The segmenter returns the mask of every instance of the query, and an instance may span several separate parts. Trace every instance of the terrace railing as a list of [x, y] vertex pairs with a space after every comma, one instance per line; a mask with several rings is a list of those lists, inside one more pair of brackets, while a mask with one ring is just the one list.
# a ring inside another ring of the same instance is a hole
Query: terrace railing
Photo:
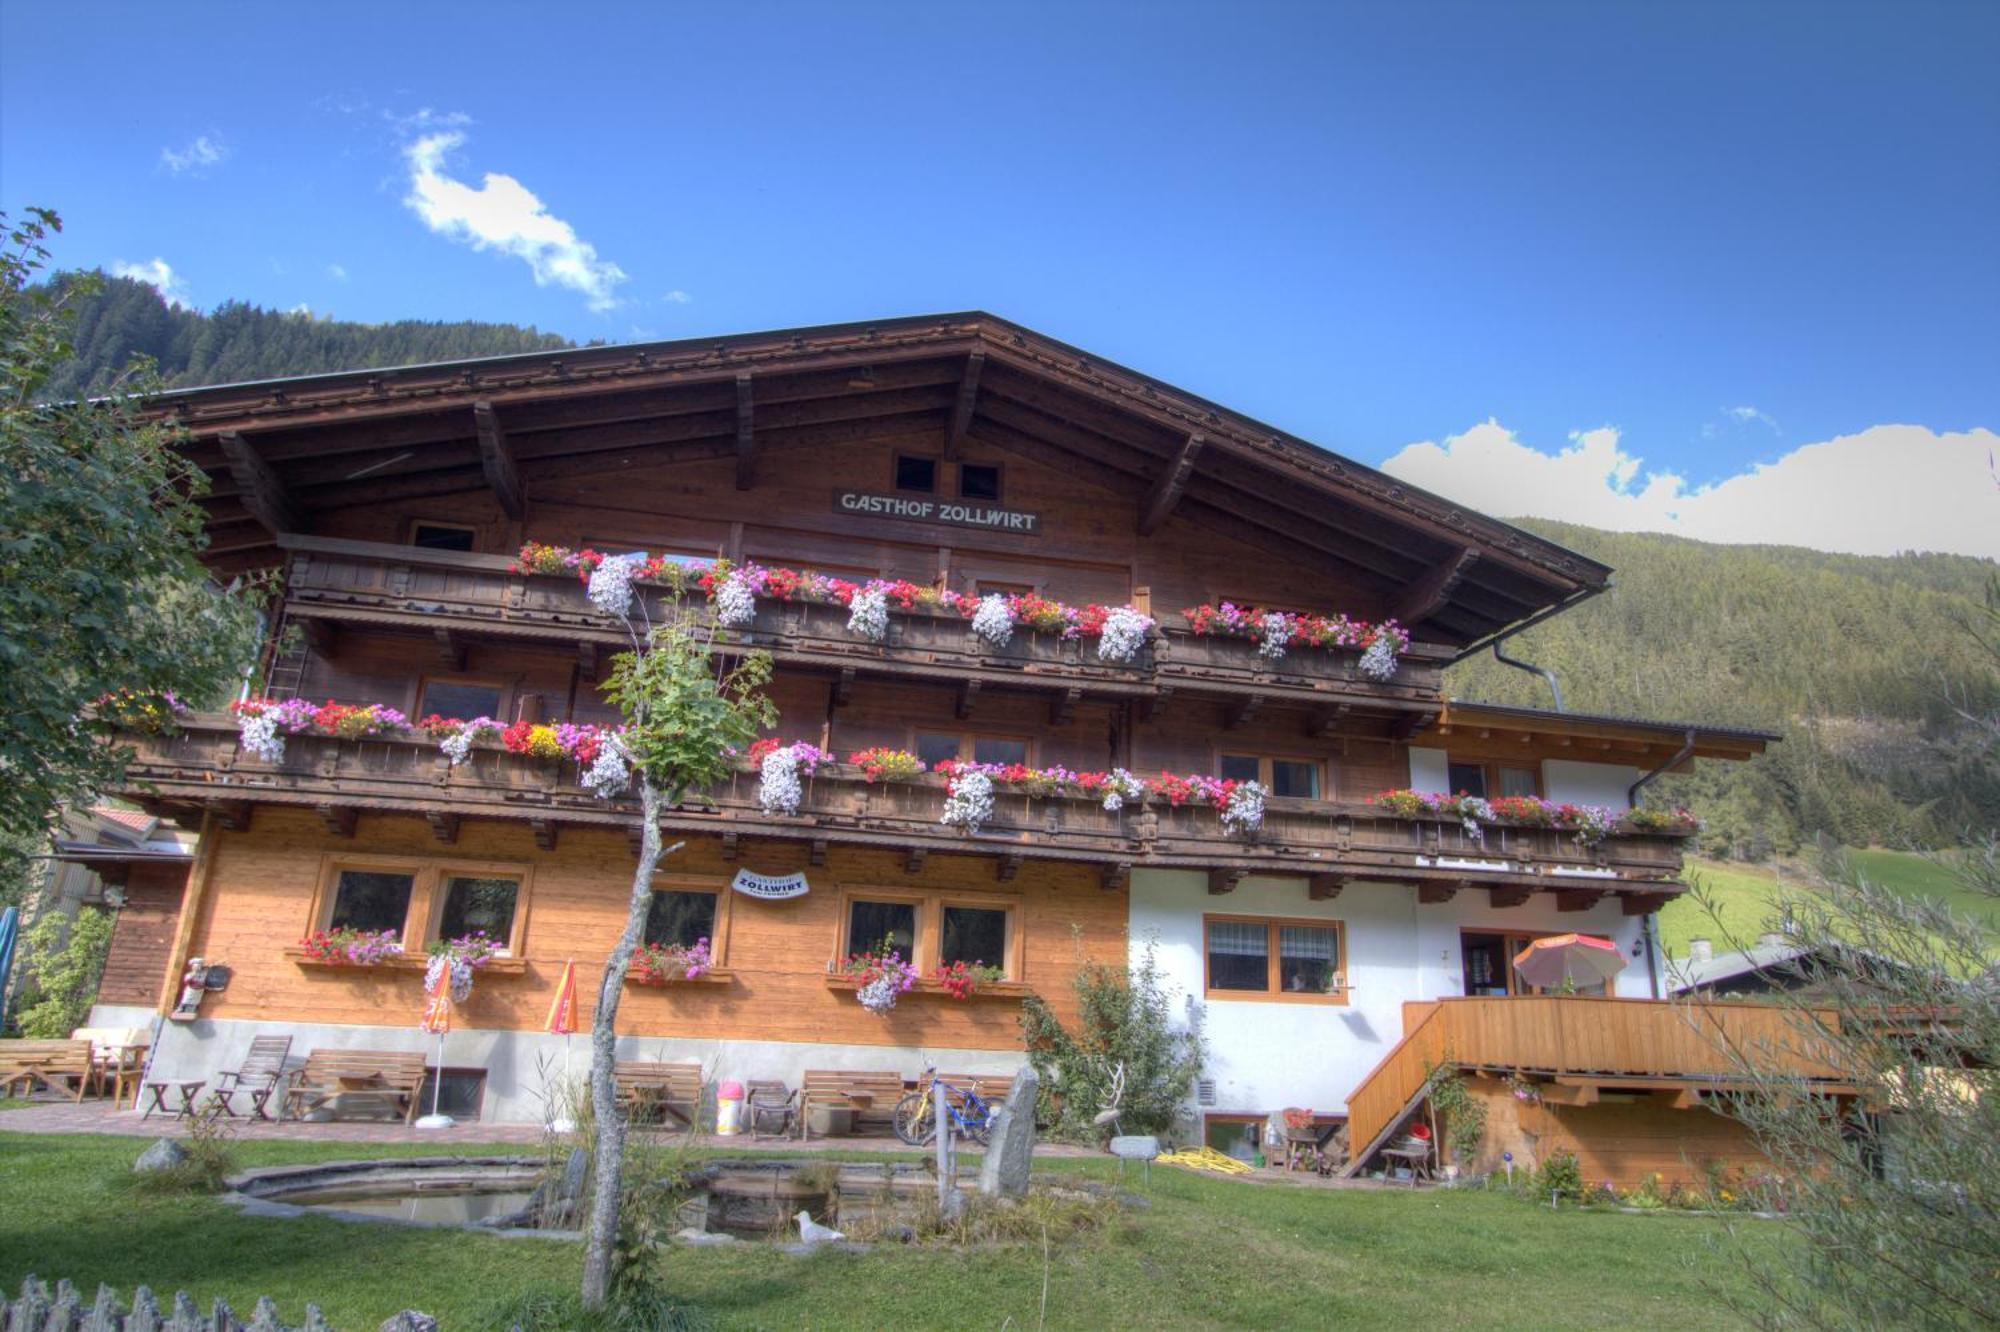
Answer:
[[[1364, 805], [1271, 797], [1255, 836], [1231, 835], [1211, 805], [1170, 807], [1157, 796], [1113, 812], [1096, 799], [1035, 796], [996, 787], [993, 818], [974, 836], [941, 823], [947, 792], [943, 779], [929, 773], [911, 782], [867, 782], [854, 766], [834, 763], [807, 779], [798, 814], [766, 814], [758, 798], [759, 778], [747, 769], [667, 814], [662, 826], [690, 832], [999, 857], [1003, 876], [1028, 858], [1092, 862], [1104, 866], [1107, 886], [1116, 886], [1133, 866], [1207, 870], [1212, 892], [1229, 892], [1247, 873], [1310, 877], [1319, 896], [1338, 891], [1343, 877], [1362, 877], [1418, 883], [1424, 900], [1439, 901], [1467, 888], [1487, 888], [1498, 905], [1518, 905], [1536, 891], [1552, 891], [1568, 910], [1591, 906], [1607, 892], [1624, 894], [1628, 910], [1652, 909], [1662, 895], [1679, 892], [1680, 839], [1657, 832], [1619, 832], [1590, 847], [1557, 829], [1489, 827], [1481, 844], [1455, 821], [1407, 820]], [[177, 734], [122, 736], [138, 750], [127, 776], [134, 797], [170, 806], [214, 806], [228, 816], [258, 802], [318, 807], [332, 825], [351, 830], [354, 811], [402, 812], [430, 818], [495, 817], [559, 824], [635, 826], [635, 803], [602, 800], [580, 786], [574, 765], [485, 746], [453, 768], [433, 742], [415, 734], [347, 741], [312, 733], [289, 736], [282, 762], [269, 764], [242, 750], [233, 719], [210, 713], [190, 719]]]
[[[759, 599], [755, 622], [741, 630], [738, 641], [770, 650], [780, 664], [936, 679], [1079, 689], [1101, 696], [1160, 697], [1165, 691], [1251, 696], [1337, 707], [1344, 703], [1381, 711], [1438, 711], [1444, 648], [1414, 643], [1388, 682], [1361, 675], [1358, 652], [1299, 647], [1274, 664], [1248, 639], [1200, 636], [1170, 627], [1128, 664], [1102, 661], [1094, 637], [1068, 639], [1019, 627], [1009, 645], [997, 649], [980, 640], [962, 617], [893, 611], [887, 639], [879, 644], [847, 632], [845, 607]], [[287, 612], [295, 617], [434, 632], [494, 635], [566, 645], [624, 646], [625, 633], [589, 607], [581, 582], [573, 576], [514, 574], [508, 558], [361, 541], [286, 535], [279, 539], [291, 552], [286, 588]], [[641, 586], [640, 595], [655, 619], [672, 612], [678, 599], [666, 588]]]

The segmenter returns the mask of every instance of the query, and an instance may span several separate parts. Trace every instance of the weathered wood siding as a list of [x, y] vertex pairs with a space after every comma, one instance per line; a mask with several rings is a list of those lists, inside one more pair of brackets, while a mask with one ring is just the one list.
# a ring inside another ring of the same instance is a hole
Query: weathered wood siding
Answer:
[[118, 912], [96, 999], [102, 1004], [151, 1005], [158, 1003], [165, 981], [189, 869], [187, 864], [135, 864], [124, 887], [125, 903]]
[[[483, 974], [460, 1018], [467, 1027], [539, 1030], [564, 961], [576, 960], [585, 1021], [596, 997], [603, 959], [622, 925], [634, 859], [624, 832], [568, 827], [554, 852], [539, 850], [528, 827], [494, 821], [467, 822], [455, 846], [442, 846], [418, 819], [362, 816], [353, 839], [332, 836], [309, 813], [260, 806], [247, 833], [217, 832], [212, 881], [194, 936], [193, 952], [234, 968], [231, 985], [204, 1002], [204, 1018], [413, 1026], [422, 1007], [420, 972], [304, 967], [284, 951], [305, 933], [326, 853], [516, 863], [533, 869], [523, 944], [524, 974]], [[850, 993], [828, 988], [825, 967], [838, 946], [842, 888], [878, 887], [892, 894], [941, 891], [1012, 901], [1020, 914], [1024, 981], [1069, 1017], [1075, 1012], [1070, 983], [1083, 961], [1123, 962], [1127, 896], [1102, 889], [1090, 867], [1028, 864], [1012, 882], [996, 883], [991, 857], [934, 856], [911, 875], [896, 854], [834, 849], [825, 866], [808, 867], [805, 848], [774, 843], [748, 847], [740, 864], [767, 874], [805, 869], [813, 886], [808, 896], [785, 903], [732, 898], [725, 967], [735, 975], [728, 983], [628, 989], [620, 1007], [620, 1031], [637, 1035], [991, 1049], [1019, 1048], [1018, 1000], [911, 995], [886, 1019], [867, 1014]], [[696, 840], [662, 868], [676, 875], [701, 875], [725, 890], [735, 870], [713, 840]]]
[[1479, 1164], [1480, 1170], [1503, 1170], [1502, 1152], [1512, 1152], [1516, 1163], [1541, 1162], [1557, 1151], [1575, 1153], [1586, 1185], [1610, 1181], [1622, 1189], [1638, 1186], [1648, 1175], [1661, 1174], [1664, 1183], [1704, 1184], [1713, 1169], [1743, 1175], [1771, 1172], [1773, 1167], [1743, 1123], [1707, 1108], [1675, 1109], [1669, 1093], [1645, 1094], [1583, 1106], [1523, 1103], [1514, 1097], [1499, 1078], [1470, 1078], [1469, 1086], [1489, 1107], [1486, 1141]]

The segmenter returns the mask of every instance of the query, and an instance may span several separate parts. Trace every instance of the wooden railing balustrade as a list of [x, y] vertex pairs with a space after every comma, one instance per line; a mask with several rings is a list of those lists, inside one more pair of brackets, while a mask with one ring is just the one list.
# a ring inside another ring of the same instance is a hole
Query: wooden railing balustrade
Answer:
[[[1840, 1090], [1852, 1082], [1796, 1011], [1782, 1007], [1745, 1003], [1678, 1002], [1586, 996], [1458, 997], [1404, 1004], [1405, 1036], [1347, 1098], [1351, 1173], [1364, 1167], [1378, 1137], [1398, 1124], [1434, 1068], [1448, 1062], [1459, 1069], [1546, 1076], [1554, 1080], [1687, 1084], [1741, 1085], [1745, 1058], [1762, 1071]], [[1817, 1015], [1830, 1028], [1838, 1026], [1834, 1013]]]
[[[1421, 883], [1424, 901], [1440, 901], [1467, 887], [1489, 889], [1497, 905], [1519, 905], [1535, 890], [1556, 892], [1564, 909], [1583, 909], [1610, 892], [1624, 894], [1627, 910], [1651, 909], [1679, 888], [1680, 840], [1661, 833], [1617, 833], [1588, 848], [1560, 829], [1491, 827], [1477, 844], [1457, 821], [1406, 821], [1365, 805], [1271, 797], [1260, 832], [1248, 838], [1226, 834], [1213, 806], [1168, 807], [1159, 797], [1112, 812], [1097, 799], [1036, 797], [997, 787], [992, 820], [975, 836], [941, 824], [945, 782], [930, 773], [912, 782], [867, 783], [858, 768], [835, 762], [808, 779], [798, 815], [767, 815], [759, 805], [757, 776], [747, 770], [667, 814], [662, 826], [685, 831], [997, 856], [1005, 875], [1024, 858], [1084, 861], [1105, 865], [1108, 885], [1134, 866], [1206, 870], [1214, 893], [1231, 891], [1243, 874], [1312, 875], [1322, 897], [1347, 876]], [[634, 802], [601, 800], [578, 785], [575, 766], [485, 746], [454, 769], [433, 742], [415, 734], [350, 741], [314, 734], [288, 736], [283, 762], [270, 765], [241, 750], [234, 720], [212, 713], [192, 718], [177, 735], [123, 735], [138, 750], [127, 777], [135, 798], [171, 806], [304, 805], [330, 811], [329, 824], [351, 826], [353, 810], [403, 812], [435, 818], [492, 817], [561, 824], [634, 826]]]
[[[1439, 711], [1442, 665], [1451, 652], [1436, 645], [1416, 644], [1402, 657], [1393, 680], [1378, 682], [1359, 673], [1359, 652], [1297, 647], [1275, 664], [1260, 656], [1252, 640], [1199, 635], [1169, 627], [1129, 664], [1102, 661], [1095, 636], [1068, 639], [1019, 627], [1009, 645], [998, 649], [981, 641], [962, 617], [893, 611], [887, 640], [877, 644], [847, 632], [847, 609], [832, 605], [759, 599], [755, 620], [731, 640], [771, 651], [780, 665], [862, 670], [914, 678], [1085, 689], [1094, 696], [1158, 698], [1169, 692], [1242, 696], [1420, 714]], [[430, 550], [382, 543], [286, 535], [279, 540], [291, 551], [285, 594], [288, 614], [306, 619], [432, 632], [450, 630], [567, 645], [625, 646], [626, 632], [590, 607], [581, 581], [570, 576], [516, 574], [505, 557]], [[635, 590], [655, 621], [687, 606], [707, 608], [699, 593], [683, 601], [666, 588], [641, 584]]]

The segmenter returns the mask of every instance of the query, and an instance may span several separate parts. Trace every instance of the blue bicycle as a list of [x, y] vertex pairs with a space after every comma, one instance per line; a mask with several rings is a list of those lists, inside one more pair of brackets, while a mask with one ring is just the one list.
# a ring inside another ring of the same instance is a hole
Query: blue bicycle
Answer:
[[981, 1145], [987, 1144], [995, 1110], [972, 1089], [952, 1085], [938, 1077], [934, 1068], [926, 1068], [920, 1080], [920, 1087], [901, 1098], [893, 1111], [892, 1124], [896, 1135], [906, 1143], [916, 1146], [930, 1144], [936, 1136], [938, 1120], [937, 1106], [942, 1105], [955, 1132]]

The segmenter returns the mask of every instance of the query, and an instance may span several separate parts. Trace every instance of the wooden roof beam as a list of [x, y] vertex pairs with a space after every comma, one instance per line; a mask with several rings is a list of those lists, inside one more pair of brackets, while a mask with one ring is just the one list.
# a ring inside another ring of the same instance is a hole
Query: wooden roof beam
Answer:
[[983, 349], [976, 348], [969, 353], [960, 383], [952, 417], [948, 427], [942, 456], [948, 460], [954, 459], [970, 425], [977, 404], [979, 383], [985, 363], [985, 353]]
[[236, 487], [239, 499], [254, 518], [274, 535], [283, 532], [301, 532], [307, 530], [301, 512], [273, 469], [240, 433], [228, 432], [219, 436], [231, 477]]
[[521, 520], [525, 513], [524, 492], [513, 452], [499, 419], [497, 411], [490, 402], [475, 402], [473, 412], [483, 474], [505, 514], [511, 519]]
[[1178, 505], [1206, 442], [1202, 432], [1191, 432], [1167, 467], [1161, 472], [1140, 513], [1137, 531], [1141, 537], [1152, 536]]
[[736, 470], [736, 487], [739, 491], [751, 489], [755, 476], [755, 446], [752, 372], [745, 371], [738, 374], [735, 381], [736, 396], [735, 448]]
[[1446, 604], [1466, 574], [1480, 557], [1477, 548], [1468, 547], [1440, 563], [1389, 604], [1388, 616], [1406, 627], [1415, 625], [1427, 619]]

